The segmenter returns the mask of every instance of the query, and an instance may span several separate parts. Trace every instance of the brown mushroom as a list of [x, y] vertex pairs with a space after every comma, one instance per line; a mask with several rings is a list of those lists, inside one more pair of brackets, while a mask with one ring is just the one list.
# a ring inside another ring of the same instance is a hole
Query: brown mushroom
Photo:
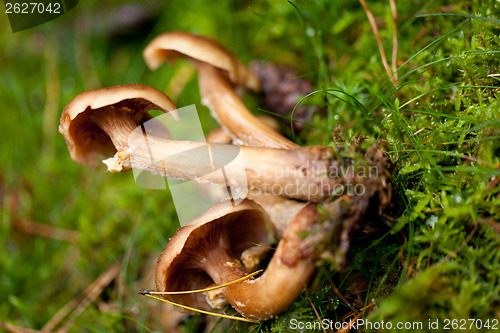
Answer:
[[219, 123], [230, 135], [233, 139], [235, 143], [261, 147], [286, 148], [298, 148], [299, 146], [269, 128], [263, 124], [250, 112], [236, 93], [230, 82], [226, 79], [221, 70], [206, 63], [197, 62], [200, 90], [203, 104], [209, 107], [214, 117]]
[[[242, 254], [252, 249], [254, 244], [266, 245], [268, 239], [267, 222], [269, 218], [260, 206], [246, 199], [234, 208], [229, 202], [216, 205], [187, 225], [178, 230], [159, 257], [156, 268], [156, 286], [158, 291], [168, 292], [201, 289], [214, 284], [224, 284], [246, 276], [251, 272], [241, 262]], [[323, 221], [316, 204], [308, 203], [297, 215], [291, 223], [277, 247], [268, 266], [262, 275], [256, 278], [252, 277], [246, 280], [221, 288], [217, 293], [171, 295], [164, 296], [172, 301], [201, 309], [215, 308], [226, 300], [244, 317], [256, 320], [266, 320], [285, 310], [306, 286], [316, 268], [315, 261], [342, 221], [343, 210], [342, 205], [336, 204], [327, 223]]]
[[276, 231], [276, 235], [279, 239], [283, 236], [291, 222], [299, 212], [307, 203], [302, 201], [298, 201], [291, 199], [285, 198], [281, 196], [267, 193], [255, 193], [251, 190], [246, 197], [254, 201], [262, 207], [270, 217], [272, 223]]
[[[158, 122], [147, 114], [147, 110], [156, 109], [172, 112], [174, 107], [166, 95], [153, 88], [139, 85], [123, 85], [84, 92], [74, 98], [65, 108], [61, 117], [60, 131], [65, 137], [72, 158], [79, 163], [87, 165], [96, 165], [101, 156], [108, 157], [105, 161], [109, 171], [115, 172], [126, 171], [135, 168], [178, 179], [220, 184], [227, 184], [227, 179], [220, 173], [213, 172], [216, 165], [218, 169], [224, 167], [226, 161], [230, 161], [240, 153], [244, 161], [244, 170], [238, 170], [230, 180], [237, 187], [249, 187], [255, 191], [277, 194], [303, 200], [321, 201], [326, 198], [342, 184], [342, 177], [331, 177], [330, 173], [339, 171], [342, 165], [335, 158], [334, 151], [328, 147], [306, 147], [292, 150], [238, 146], [197, 142], [168, 140], [167, 130]], [[146, 131], [151, 121], [154, 125], [153, 131]]]
[[162, 34], [154, 38], [143, 51], [143, 55], [149, 68], [156, 70], [165, 60], [172, 61], [179, 57], [186, 56], [195, 60], [209, 64], [226, 72], [232, 82], [237, 85], [249, 88], [255, 91], [260, 91], [260, 83], [256, 76], [233, 54], [216, 41], [210, 38], [196, 35], [185, 32], [177, 31]]
[[101, 160], [101, 156], [109, 156], [127, 147], [129, 135], [140, 125], [151, 118], [147, 112], [154, 109], [172, 113], [177, 118], [175, 106], [168, 96], [153, 87], [135, 84], [126, 84], [88, 91], [75, 97], [66, 105], [60, 118], [59, 132], [64, 135], [69, 152], [73, 160], [83, 165], [96, 166]]
[[161, 35], [152, 40], [144, 50], [143, 55], [146, 62], [151, 69], [155, 69], [165, 60], [171, 61], [179, 57], [183, 57], [191, 59], [198, 69], [202, 102], [209, 107], [214, 117], [236, 143], [255, 146], [281, 148], [297, 148], [297, 145], [267, 127], [257, 120], [246, 107], [236, 93], [232, 84], [253, 88], [258, 86], [258, 79], [231, 53], [225, 49], [216, 41], [212, 39], [184, 32], [169, 32]]

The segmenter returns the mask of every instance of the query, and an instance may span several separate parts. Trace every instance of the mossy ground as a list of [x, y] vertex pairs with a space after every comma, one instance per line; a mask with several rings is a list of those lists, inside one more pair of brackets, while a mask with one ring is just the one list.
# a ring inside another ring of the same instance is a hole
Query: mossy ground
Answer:
[[[311, 117], [308, 131], [294, 138], [298, 143], [334, 145], [339, 135], [347, 142], [364, 135], [366, 147], [380, 141], [396, 166], [394, 174], [395, 204], [391, 216], [394, 226], [356, 237], [349, 255], [350, 266], [339, 274], [328, 261], [320, 267], [313, 283], [283, 315], [255, 327], [222, 320], [215, 325], [215, 332], [234, 331], [274, 332], [291, 331], [290, 320], [313, 321], [319, 318], [348, 321], [361, 307], [372, 305], [364, 317], [372, 321], [422, 322], [427, 332], [426, 322], [439, 320], [442, 329], [445, 319], [480, 319], [484, 322], [500, 317], [500, 186], [500, 104], [498, 100], [500, 73], [500, 3], [491, 0], [448, 3], [444, 1], [398, 1], [398, 79], [393, 85], [385, 72], [373, 32], [358, 1], [273, 2], [269, 1], [219, 2], [197, 0], [192, 2], [144, 3], [150, 19], [139, 25], [118, 29], [123, 20], [116, 9], [120, 2], [84, 1], [63, 17], [39, 27], [12, 35], [5, 14], [0, 21], [1, 64], [0, 199], [1, 212], [0, 293], [0, 321], [21, 327], [41, 329], [54, 314], [118, 261], [121, 273], [75, 320], [72, 331], [112, 332], [159, 330], [169, 325], [185, 333], [208, 328], [214, 321], [201, 316], [179, 317], [153, 300], [135, 294], [136, 290], [154, 287], [153, 278], [149, 273], [154, 261], [178, 226], [168, 191], [145, 190], [136, 186], [130, 174], [109, 174], [72, 163], [61, 135], [57, 133], [58, 118], [65, 104], [80, 91], [123, 83], [145, 83], [172, 93], [176, 83], [184, 87], [175, 97], [176, 106], [196, 105], [207, 132], [216, 125], [200, 102], [196, 77], [184, 61], [150, 73], [140, 56], [144, 46], [154, 35], [171, 30], [185, 30], [215, 37], [246, 61], [263, 59], [290, 66], [311, 80], [317, 92], [302, 101], [326, 110]], [[393, 23], [389, 2], [368, 2], [375, 17], [387, 57], [391, 65]], [[26, 233], [23, 220], [75, 231], [61, 240]], [[247, 95], [244, 102], [258, 113], [259, 99]], [[185, 83], [183, 73], [193, 74]], [[290, 138], [295, 135], [284, 127]]]

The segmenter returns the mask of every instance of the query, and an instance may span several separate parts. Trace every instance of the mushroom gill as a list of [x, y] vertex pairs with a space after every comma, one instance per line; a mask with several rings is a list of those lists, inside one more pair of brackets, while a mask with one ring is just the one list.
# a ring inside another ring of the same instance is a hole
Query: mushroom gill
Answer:
[[[237, 187], [248, 187], [260, 193], [271, 193], [291, 198], [318, 202], [326, 199], [343, 184], [343, 179], [335, 175], [349, 163], [348, 159], [336, 160], [336, 154], [332, 148], [319, 146], [301, 147], [293, 150], [273, 148], [240, 146], [234, 145], [172, 140], [168, 139], [168, 130], [157, 119], [152, 119], [146, 112], [152, 109], [158, 109], [176, 115], [175, 107], [168, 97], [154, 88], [140, 85], [124, 85], [88, 91], [77, 96], [64, 108], [59, 129], [65, 137], [71, 157], [80, 164], [95, 166], [103, 156], [110, 172], [126, 171], [136, 168], [165, 176], [183, 180], [195, 180], [208, 183], [227, 184], [227, 180], [221, 173], [213, 172], [238, 155], [244, 160], [244, 170], [238, 170], [230, 180]], [[145, 127], [155, 129], [147, 132]], [[266, 126], [271, 132], [278, 134]]]
[[[158, 259], [156, 270], [156, 285], [158, 291], [175, 291], [199, 289], [215, 284], [224, 284], [246, 276], [251, 272], [243, 265], [241, 256], [255, 245], [268, 245], [269, 227], [266, 227], [269, 218], [259, 205], [248, 199], [234, 207], [227, 203], [218, 204], [180, 229], [172, 238]], [[213, 308], [215, 304], [225, 304], [220, 299], [225, 300], [244, 317], [255, 320], [266, 320], [285, 310], [306, 286], [316, 268], [315, 263], [322, 251], [327, 245], [335, 230], [340, 227], [345, 210], [340, 199], [331, 207], [328, 219], [319, 213], [317, 205], [310, 203], [303, 207], [290, 224], [278, 245], [267, 267], [262, 275], [223, 287], [216, 293], [197, 294], [165, 295], [170, 300], [186, 305], [203, 309]]]

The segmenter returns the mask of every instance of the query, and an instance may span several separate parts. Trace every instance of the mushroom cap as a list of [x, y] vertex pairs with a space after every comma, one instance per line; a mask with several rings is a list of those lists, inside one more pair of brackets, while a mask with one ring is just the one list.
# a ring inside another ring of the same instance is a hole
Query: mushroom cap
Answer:
[[[105, 110], [113, 110], [122, 113], [134, 121], [138, 125], [152, 118], [147, 112], [151, 110], [159, 110], [166, 112], [176, 110], [175, 106], [168, 96], [159, 90], [149, 86], [136, 84], [127, 84], [86, 91], [73, 98], [65, 107], [60, 118], [59, 132], [64, 135], [71, 158], [78, 163], [89, 166], [97, 166], [100, 162], [103, 155], [107, 157], [111, 156], [117, 151], [108, 134], [96, 123], [96, 119], [102, 116]], [[116, 126], [124, 125], [117, 120]]]
[[154, 38], [143, 51], [143, 56], [149, 68], [153, 70], [157, 69], [163, 61], [167, 60], [170, 62], [181, 56], [188, 57], [201, 62], [204, 62], [227, 72], [229, 78], [233, 84], [246, 87], [256, 91], [260, 91], [260, 83], [257, 77], [231, 52], [225, 48], [218, 42], [210, 38], [185, 32], [173, 32], [165, 33]]
[[[202, 289], [211, 285], [215, 282], [204, 271], [200, 263], [203, 259], [203, 251], [218, 246], [221, 238], [225, 236], [229, 243], [230, 254], [237, 260], [246, 249], [253, 247], [257, 244], [270, 245], [272, 238], [273, 232], [269, 216], [259, 205], [248, 199], [233, 207], [230, 202], [224, 202], [214, 206], [188, 224], [179, 229], [169, 242], [159, 257], [156, 267], [156, 287], [158, 291], [178, 291]], [[200, 309], [213, 310], [203, 293], [191, 293], [193, 294], [171, 295], [167, 296], [172, 301]]]

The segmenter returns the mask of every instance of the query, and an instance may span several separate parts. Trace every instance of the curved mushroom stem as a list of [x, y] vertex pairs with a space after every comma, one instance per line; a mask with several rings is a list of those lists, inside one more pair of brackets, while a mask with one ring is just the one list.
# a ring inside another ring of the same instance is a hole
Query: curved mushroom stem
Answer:
[[[296, 298], [305, 287], [316, 269], [315, 262], [326, 242], [330, 240], [333, 232], [342, 223], [342, 209], [337, 209], [336, 213], [329, 217], [328, 226], [329, 232], [323, 232], [311, 235], [315, 227], [320, 227], [322, 216], [318, 211], [316, 204], [308, 203], [297, 215], [291, 223], [280, 242], [265, 272], [259, 278], [252, 278], [222, 288], [217, 298], [222, 294], [229, 303], [240, 313], [247, 318], [258, 320], [266, 320], [285, 310]], [[203, 268], [216, 284], [223, 284], [245, 276], [249, 273], [240, 263], [231, 256], [222, 240], [219, 245], [205, 252]], [[321, 236], [312, 241], [310, 237]]]
[[234, 91], [232, 84], [241, 87], [247, 87], [255, 91], [259, 90], [260, 84], [258, 78], [233, 54], [220, 45], [216, 40], [184, 32], [170, 32], [158, 36], [152, 40], [144, 50], [143, 55], [146, 62], [151, 69], [155, 69], [164, 61], [171, 61], [177, 58], [186, 58], [192, 60], [199, 72], [199, 80], [202, 100], [211, 110], [213, 115], [237, 143], [253, 146], [284, 148], [297, 148], [297, 145], [261, 124], [249, 111]]
[[206, 63], [198, 61], [194, 61], [199, 73], [199, 82], [202, 98], [202, 102], [210, 108], [212, 114], [231, 136], [235, 142], [252, 146], [280, 148], [296, 148], [300, 146], [285, 138], [260, 122], [247, 108], [235, 92], [233, 87], [222, 71]]
[[[225, 130], [221, 127], [217, 127], [206, 135], [206, 141], [212, 143], [232, 143], [233, 141], [232, 137], [227, 134]], [[273, 117], [266, 115], [260, 115], [256, 117], [258, 121], [272, 130], [279, 134], [280, 128], [279, 122]]]
[[164, 176], [185, 180], [195, 180], [206, 183], [227, 184], [227, 181], [222, 173], [214, 172], [214, 168], [209, 159], [209, 149], [213, 157], [215, 151], [219, 152], [212, 163], [221, 164], [220, 160], [226, 160], [241, 153], [245, 168], [234, 173], [229, 181], [237, 187], [247, 186], [255, 192], [272, 193], [291, 198], [316, 202], [326, 199], [343, 184], [344, 179], [340, 177], [332, 177], [331, 173], [337, 172], [343, 168], [334, 157], [334, 151], [328, 147], [311, 146], [292, 150], [238, 146], [222, 144], [208, 144], [186, 141], [175, 141], [148, 135], [146, 143], [144, 136], [139, 135], [130, 135], [128, 142], [128, 147], [117, 152], [115, 156], [104, 161], [108, 166], [108, 171], [118, 172], [135, 168], [149, 171]]
[[[194, 180], [204, 183], [212, 183], [228, 185], [246, 191], [247, 187], [255, 192], [264, 192], [307, 201], [321, 201], [338, 192], [346, 181], [339, 172], [349, 171], [350, 159], [335, 160], [336, 155], [331, 147], [312, 146], [303, 148], [285, 149], [241, 146], [170, 140], [168, 130], [160, 121], [151, 118], [146, 112], [152, 109], [158, 109], [176, 116], [175, 107], [168, 97], [161, 92], [151, 87], [135, 85], [123, 85], [85, 92], [75, 97], [65, 108], [61, 117], [59, 129], [64, 136], [72, 158], [81, 164], [94, 165], [99, 161], [101, 155], [108, 156], [115, 152], [114, 156], [103, 161], [111, 172], [127, 171], [132, 169], [145, 170], [165, 176], [182, 180]], [[238, 157], [244, 161], [231, 168], [231, 174], [226, 177], [226, 166]], [[261, 127], [279, 137], [277, 133], [256, 120]]]

